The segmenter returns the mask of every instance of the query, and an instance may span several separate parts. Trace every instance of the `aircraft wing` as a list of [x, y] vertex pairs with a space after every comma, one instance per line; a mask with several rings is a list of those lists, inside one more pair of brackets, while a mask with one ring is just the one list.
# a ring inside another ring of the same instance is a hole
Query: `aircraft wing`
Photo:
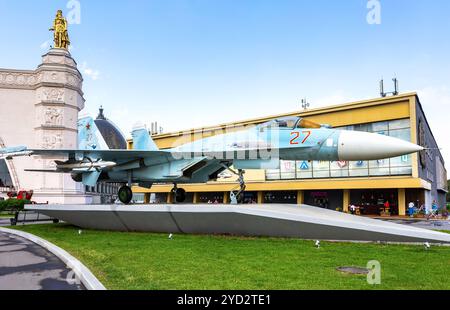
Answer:
[[30, 149], [31, 155], [36, 155], [51, 156], [60, 157], [58, 156], [73, 158], [81, 158], [101, 159], [105, 161], [115, 161], [132, 160], [144, 158], [155, 158], [160, 157], [165, 158], [168, 160], [173, 160], [173, 157], [170, 152], [160, 151], [147, 151], [125, 150], [46, 150]]
[[[203, 154], [191, 152], [174, 152], [158, 150], [84, 150], [62, 149], [55, 150], [41, 149], [29, 149], [25, 147], [19, 147], [12, 149], [0, 149], [0, 159], [10, 159], [14, 157], [29, 156], [42, 156], [65, 157], [77, 160], [90, 159], [94, 161], [100, 159], [103, 161], [113, 162], [117, 163], [143, 159], [152, 161], [154, 159], [156, 163], [173, 161], [186, 158], [201, 157], [210, 157], [216, 155], [213, 153], [207, 153]], [[240, 150], [236, 152], [236, 158], [241, 158]], [[243, 155], [247, 152], [241, 151]]]
[[127, 150], [77, 150], [61, 149], [55, 150], [33, 149], [29, 149], [25, 147], [12, 148], [0, 149], [0, 159], [9, 159], [14, 157], [40, 155], [45, 156], [66, 157], [78, 159], [89, 158], [94, 160], [99, 159], [106, 161], [115, 161], [132, 160], [144, 158], [163, 158], [170, 161], [174, 159], [170, 152], [160, 151], [149, 151]]

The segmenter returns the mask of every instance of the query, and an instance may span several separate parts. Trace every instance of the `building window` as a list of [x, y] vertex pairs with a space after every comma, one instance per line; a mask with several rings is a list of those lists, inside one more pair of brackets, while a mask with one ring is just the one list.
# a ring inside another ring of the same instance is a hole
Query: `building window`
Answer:
[[280, 161], [280, 178], [283, 179], [295, 179], [296, 177], [296, 162], [294, 161]]
[[5, 161], [6, 160], [0, 160], [0, 187], [12, 187], [13, 185], [13, 183], [10, 175], [9, 170]]

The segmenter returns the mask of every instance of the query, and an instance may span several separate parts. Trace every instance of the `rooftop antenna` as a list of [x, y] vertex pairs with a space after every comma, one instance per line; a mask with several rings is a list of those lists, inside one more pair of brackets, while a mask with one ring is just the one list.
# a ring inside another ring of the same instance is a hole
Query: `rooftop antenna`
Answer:
[[395, 78], [393, 78], [394, 85], [394, 89], [395, 89], [393, 93], [394, 97], [395, 96], [399, 94], [398, 81], [398, 80], [395, 76]]
[[386, 97], [386, 93], [384, 91], [384, 82], [383, 77], [380, 81], [380, 96], [382, 97]]
[[308, 100], [306, 98], [301, 100], [302, 107], [305, 111], [306, 110], [310, 107], [310, 103], [306, 101]]
[[380, 96], [384, 98], [385, 97], [390, 94], [391, 95], [395, 96], [399, 95], [399, 87], [398, 80], [396, 77], [391, 80], [394, 82], [394, 91], [390, 92], [385, 92], [384, 89], [384, 82], [383, 77], [380, 81]]

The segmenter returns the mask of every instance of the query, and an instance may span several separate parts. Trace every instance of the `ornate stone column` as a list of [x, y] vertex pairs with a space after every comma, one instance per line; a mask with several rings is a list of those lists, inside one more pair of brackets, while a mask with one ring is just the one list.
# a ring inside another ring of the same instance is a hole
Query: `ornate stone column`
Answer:
[[[67, 50], [58, 48], [51, 50], [42, 57], [42, 61], [35, 73], [36, 78], [35, 99], [35, 122], [34, 126], [35, 148], [42, 149], [74, 149], [78, 148], [77, 129], [78, 114], [84, 107], [85, 101], [83, 97], [82, 86], [83, 79], [78, 69], [75, 61]], [[58, 203], [81, 203], [86, 202], [83, 186], [74, 182], [68, 174], [40, 173], [34, 176], [39, 179], [33, 183], [39, 185], [35, 192], [35, 197], [41, 201], [50, 201]], [[43, 157], [35, 157], [34, 164], [34, 169], [53, 169], [55, 160], [67, 160], [67, 158]]]

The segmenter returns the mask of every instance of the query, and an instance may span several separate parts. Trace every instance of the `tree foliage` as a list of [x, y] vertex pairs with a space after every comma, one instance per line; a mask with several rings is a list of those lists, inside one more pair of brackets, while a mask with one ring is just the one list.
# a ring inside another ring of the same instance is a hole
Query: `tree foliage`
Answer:
[[31, 204], [31, 202], [27, 200], [11, 199], [6, 200], [0, 201], [0, 211], [19, 211], [23, 210], [25, 205], [27, 204]]

